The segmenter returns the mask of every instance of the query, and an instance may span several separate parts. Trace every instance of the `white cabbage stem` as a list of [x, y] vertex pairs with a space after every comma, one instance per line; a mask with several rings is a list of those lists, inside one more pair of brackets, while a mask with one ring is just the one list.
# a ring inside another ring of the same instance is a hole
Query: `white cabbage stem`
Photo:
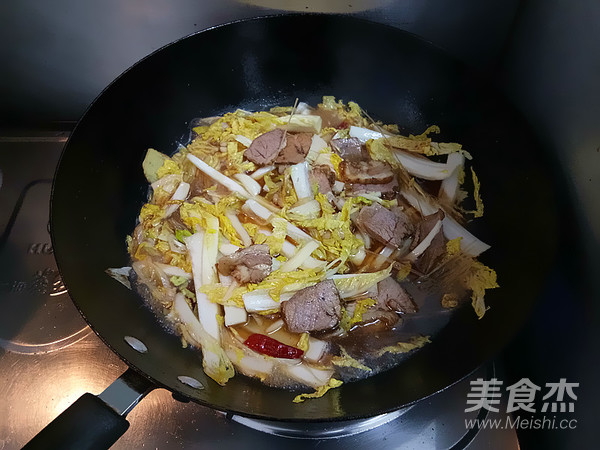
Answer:
[[455, 157], [449, 158], [453, 154], [448, 155], [447, 162], [445, 163], [441, 163], [435, 162], [423, 157], [399, 150], [394, 149], [393, 152], [394, 155], [402, 165], [411, 175], [428, 180], [443, 180], [449, 177], [459, 164], [459, 163]]
[[326, 341], [319, 340], [309, 336], [308, 343], [308, 348], [304, 354], [303, 359], [314, 363], [318, 362], [325, 353], [329, 345]]
[[220, 310], [219, 305], [210, 301], [205, 293], [200, 292], [204, 277], [203, 270], [204, 230], [200, 230], [184, 239], [189, 253], [192, 264], [192, 270], [196, 294], [198, 313], [198, 319], [203, 328], [213, 339], [220, 340], [220, 328], [216, 317]]
[[240, 182], [245, 189], [253, 196], [259, 195], [262, 189], [259, 183], [254, 179], [248, 175], [243, 173], [238, 173], [234, 175], [235, 179]]
[[311, 143], [309, 150], [305, 159], [308, 163], [312, 164], [323, 149], [327, 148], [328, 146], [327, 142], [321, 138], [318, 134], [314, 134], [312, 138]]
[[262, 178], [268, 173], [269, 173], [275, 169], [275, 165], [271, 165], [269, 166], [265, 166], [258, 169], [250, 175], [253, 179], [257, 180]]
[[236, 214], [230, 213], [225, 215], [231, 222], [233, 227], [240, 238], [245, 248], [253, 244], [250, 236], [247, 231], [243, 226]]
[[191, 154], [188, 154], [187, 157], [193, 164], [205, 174], [214, 180], [221, 184], [227, 188], [231, 191], [240, 194], [243, 198], [247, 198], [251, 195], [238, 183], [207, 164], [203, 161], [197, 157]]
[[236, 141], [240, 143], [246, 147], [248, 147], [251, 145], [252, 141], [252, 140], [245, 136], [241, 135], [236, 135], [235, 138]]
[[165, 274], [169, 276], [173, 276], [182, 277], [187, 279], [191, 279], [192, 276], [193, 275], [176, 266], [160, 263], [155, 263]]
[[[253, 199], [248, 199], [241, 208], [246, 213], [253, 215], [262, 220], [269, 223], [272, 221], [272, 213], [266, 208]], [[287, 235], [295, 241], [300, 242], [314, 241], [314, 239], [309, 235], [296, 226], [286, 221], [287, 225]]]
[[[184, 201], [187, 197], [189, 193], [190, 189], [190, 184], [185, 182], [181, 182], [171, 197], [171, 201], [175, 201], [179, 202]], [[174, 204], [168, 205], [165, 211], [165, 217], [169, 217], [171, 215], [179, 208], [180, 204]]]
[[227, 327], [239, 324], [244, 324], [247, 320], [247, 314], [246, 309], [234, 306], [229, 306], [225, 305], [224, 308], [224, 322]]
[[297, 196], [299, 200], [306, 199], [312, 199], [314, 198], [312, 190], [310, 184], [309, 179], [309, 175], [308, 164], [305, 160], [304, 162], [296, 164], [291, 166], [290, 174], [293, 185]]
[[460, 153], [452, 153], [448, 155], [447, 164], [455, 167], [450, 176], [442, 181], [438, 195], [441, 201], [445, 201], [452, 205], [455, 201], [459, 186], [458, 176], [460, 169], [464, 164], [464, 156]]
[[251, 313], [255, 312], [259, 312], [271, 310], [278, 310], [280, 307], [280, 303], [274, 300], [269, 294], [267, 290], [261, 290], [255, 290], [242, 295], [242, 297], [246, 311]]
[[351, 126], [349, 133], [350, 137], [358, 138], [363, 144], [372, 139], [378, 139], [386, 136], [390, 136], [390, 134], [384, 134], [380, 132], [365, 128], [353, 126]]
[[452, 218], [447, 215], [442, 221], [443, 227], [443, 232], [446, 238], [450, 240], [462, 237], [460, 244], [461, 251], [465, 254], [472, 257], [476, 257], [487, 250], [492, 247], [481, 241]]
[[410, 205], [418, 211], [424, 216], [435, 214], [439, 209], [439, 207], [432, 204], [424, 197], [415, 195], [414, 191], [410, 192], [402, 190], [401, 195], [408, 201]]
[[304, 220], [305, 219], [313, 219], [318, 217], [321, 211], [320, 203], [316, 200], [310, 200], [297, 206], [295, 206], [288, 211], [289, 217], [293, 219], [299, 218]]
[[[326, 262], [317, 259], [310, 256], [299, 266], [304, 269], [321, 270], [326, 266]], [[293, 244], [287, 240], [284, 240], [282, 248], [282, 253], [287, 259], [291, 258], [295, 255], [297, 251], [297, 247]], [[268, 236], [272, 235], [271, 231], [263, 229], [262, 228], [259, 232]]]
[[320, 244], [316, 241], [309, 241], [299, 249], [295, 255], [282, 264], [280, 270], [283, 272], [290, 272], [295, 270], [298, 268], [311, 256], [312, 252], [318, 248]]

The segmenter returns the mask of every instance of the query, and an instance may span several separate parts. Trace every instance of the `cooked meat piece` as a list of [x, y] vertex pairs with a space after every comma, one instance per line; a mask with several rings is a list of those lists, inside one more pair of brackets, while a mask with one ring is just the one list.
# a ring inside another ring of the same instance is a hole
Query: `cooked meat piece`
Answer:
[[168, 217], [167, 222], [174, 230], [179, 230], [179, 229], [183, 230], [187, 229], [187, 226], [183, 221], [181, 217], [179, 207], [175, 212]]
[[317, 108], [314, 112], [314, 114], [319, 115], [322, 119], [322, 127], [324, 128], [328, 127], [332, 127], [336, 128], [341, 125], [345, 120], [339, 116], [337, 110], [326, 109], [322, 108]]
[[350, 183], [369, 184], [384, 184], [388, 183], [394, 179], [394, 173], [392, 170], [391, 166], [384, 162], [372, 160], [368, 161], [358, 161], [356, 162], [343, 160], [339, 165], [340, 175], [342, 181]]
[[439, 220], [444, 220], [445, 214], [440, 208], [436, 213], [423, 217], [420, 221], [415, 231], [415, 238], [412, 243], [410, 247], [411, 251], [429, 234]]
[[436, 267], [440, 260], [446, 252], [446, 244], [448, 241], [441, 230], [435, 235], [435, 236], [429, 246], [421, 256], [414, 263], [415, 268], [424, 274], [428, 274]]
[[398, 247], [402, 246], [402, 241], [413, 233], [412, 226], [407, 216], [399, 210], [393, 212], [377, 203], [362, 208], [357, 217], [357, 222], [360, 228], [364, 229], [369, 235], [378, 241], [387, 245], [392, 245]]
[[344, 160], [357, 162], [366, 160], [368, 155], [363, 150], [361, 142], [358, 138], [350, 137], [352, 138], [346, 138], [332, 139], [330, 143], [332, 147]]
[[393, 178], [389, 183], [383, 184], [360, 184], [356, 183], [352, 184], [346, 184], [345, 190], [348, 195], [360, 195], [366, 193], [373, 193], [380, 192], [383, 199], [390, 199], [396, 196], [399, 186], [397, 179]]
[[257, 283], [263, 280], [271, 271], [272, 261], [268, 245], [262, 244], [260, 245], [252, 245], [246, 248], [239, 249], [231, 255], [220, 258], [217, 264], [218, 271], [224, 275], [231, 275], [241, 284], [250, 282]]
[[295, 133], [297, 134], [287, 133], [287, 141], [286, 143], [275, 160], [276, 163], [289, 164], [296, 164], [304, 161], [307, 154], [308, 154], [312, 141], [313, 133]]
[[335, 180], [335, 173], [331, 171], [329, 167], [325, 165], [320, 165], [313, 167], [310, 173], [310, 181], [311, 185], [316, 183], [321, 194], [327, 195], [327, 193], [332, 192], [332, 187]]
[[245, 150], [244, 155], [248, 160], [260, 165], [267, 165], [272, 163], [277, 157], [280, 151], [286, 144], [286, 136], [284, 136], [284, 130], [279, 129], [275, 129], [259, 136], [253, 140], [250, 146]]
[[411, 297], [398, 282], [391, 277], [389, 277], [378, 283], [377, 306], [382, 309], [387, 309], [399, 313], [415, 313], [418, 309]]
[[339, 294], [333, 280], [325, 280], [313, 286], [305, 288], [297, 292], [289, 300], [282, 303], [283, 318], [290, 332], [298, 333], [327, 330], [338, 325], [341, 314], [341, 307]]

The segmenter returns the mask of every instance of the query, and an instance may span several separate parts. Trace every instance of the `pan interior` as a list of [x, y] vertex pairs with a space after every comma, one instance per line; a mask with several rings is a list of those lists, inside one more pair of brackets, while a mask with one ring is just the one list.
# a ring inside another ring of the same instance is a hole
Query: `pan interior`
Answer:
[[[264, 18], [235, 23], [193, 35], [164, 48], [129, 69], [100, 95], [78, 124], [61, 158], [54, 185], [51, 214], [54, 251], [63, 279], [78, 308], [101, 338], [127, 362], [159, 384], [199, 402], [218, 409], [265, 419], [318, 421], [372, 416], [395, 410], [434, 393], [461, 379], [498, 351], [518, 329], [526, 317], [543, 283], [555, 249], [557, 221], [552, 180], [536, 141], [510, 105], [487, 83], [431, 45], [400, 30], [343, 16], [305, 15]], [[259, 382], [239, 375], [222, 388], [203, 375], [199, 354], [181, 347], [179, 338], [166, 332], [140, 298], [104, 274], [105, 268], [129, 265], [124, 237], [132, 230], [148, 190], [140, 165], [149, 146], [170, 154], [187, 138], [188, 122], [195, 117], [211, 116], [239, 108], [258, 110], [277, 105], [291, 105], [296, 98], [313, 105], [319, 102], [323, 94], [357, 102], [376, 119], [400, 124], [406, 133], [419, 133], [433, 123], [442, 128], [441, 140], [461, 143], [474, 155], [487, 212], [473, 231], [493, 248], [481, 259], [496, 269], [501, 286], [486, 297], [492, 309], [479, 322], [470, 308], [459, 309], [435, 340], [398, 367], [360, 382], [348, 383], [321, 398], [294, 405], [292, 392], [265, 387]], [[144, 354], [134, 351], [123, 339], [130, 335], [142, 341], [149, 350]], [[199, 380], [205, 389], [195, 389], [178, 381], [182, 374]]]

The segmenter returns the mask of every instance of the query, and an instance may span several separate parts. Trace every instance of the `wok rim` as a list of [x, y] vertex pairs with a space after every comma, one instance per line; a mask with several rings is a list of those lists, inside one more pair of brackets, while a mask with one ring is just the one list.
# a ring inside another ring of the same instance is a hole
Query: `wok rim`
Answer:
[[[360, 22], [381, 28], [385, 28], [426, 45], [431, 50], [465, 67], [463, 62], [448, 54], [446, 50], [421, 36], [394, 26], [354, 16], [350, 14], [340, 14], [300, 12], [296, 13], [277, 13], [232, 20], [221, 24], [214, 25], [179, 38], [162, 46], [143, 57], [127, 68], [104, 87], [89, 105], [77, 122], [64, 146], [57, 164], [52, 184], [50, 208], [51, 239], [59, 272], [63, 278], [63, 272], [56, 249], [62, 246], [58, 245], [54, 231], [55, 215], [55, 195], [56, 181], [64, 158], [77, 131], [100, 99], [104, 97], [105, 93], [137, 67], [161, 52], [186, 40], [212, 31], [226, 28], [238, 24], [267, 21], [280, 18], [299, 17], [333, 17], [348, 21]], [[340, 422], [363, 419], [393, 412], [414, 405], [451, 388], [470, 376], [490, 360], [481, 361], [457, 379], [440, 389], [435, 390], [426, 396], [422, 396], [412, 401], [388, 408], [382, 409], [375, 413], [353, 414], [331, 417], [300, 418], [288, 417], [283, 418], [226, 408], [204, 400], [186, 395], [183, 391], [171, 387], [167, 384], [160, 381], [135, 365], [132, 361], [117, 350], [110, 340], [99, 331], [92, 320], [88, 319], [79, 302], [71, 293], [68, 287], [68, 281], [62, 278], [73, 303], [87, 324], [106, 346], [123, 361], [126, 365], [140, 376], [151, 382], [154, 388], [163, 388], [175, 395], [200, 405], [211, 409], [245, 417], [276, 422], [301, 423], [305, 422], [314, 423]], [[512, 336], [506, 340], [501, 348], [506, 347], [523, 327], [524, 320]], [[526, 122], [521, 114], [513, 107], [513, 112], [521, 122]], [[489, 81], [482, 73], [469, 69], [469, 71]], [[306, 392], [306, 388], [302, 390], [287, 390], [292, 393]], [[494, 83], [488, 82], [490, 88], [495, 88]], [[470, 308], [470, 305], [464, 305], [460, 308]], [[361, 379], [352, 383], [361, 383]], [[538, 302], [537, 297], [532, 305]], [[512, 102], [506, 102], [512, 107]], [[275, 389], [268, 386], [264, 388]]]

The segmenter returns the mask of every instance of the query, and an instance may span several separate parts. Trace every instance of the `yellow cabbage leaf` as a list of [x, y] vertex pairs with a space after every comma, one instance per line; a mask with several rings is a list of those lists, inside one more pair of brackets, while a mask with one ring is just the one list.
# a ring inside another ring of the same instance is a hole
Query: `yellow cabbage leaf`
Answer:
[[334, 279], [334, 282], [342, 298], [350, 298], [362, 294], [375, 285], [390, 275], [392, 268], [392, 264], [386, 269], [372, 273], [361, 273]]
[[332, 378], [331, 378], [327, 384], [316, 389], [314, 393], [301, 394], [297, 395], [293, 400], [294, 403], [302, 403], [305, 399], [314, 398], [320, 398], [331, 389], [341, 386], [343, 383], [342, 381]]
[[377, 300], [372, 298], [365, 298], [355, 302], [355, 307], [352, 316], [350, 316], [345, 308], [343, 309], [342, 316], [340, 322], [340, 327], [347, 331], [351, 329], [353, 325], [362, 321], [363, 319], [363, 315], [366, 311], [369, 308], [377, 303]]
[[486, 307], [484, 299], [486, 289], [491, 289], [499, 287], [497, 280], [497, 276], [496, 272], [479, 261], [474, 260], [466, 279], [466, 285], [472, 292], [472, 305], [479, 319], [482, 318], [489, 307]]
[[305, 352], [308, 350], [309, 344], [309, 337], [310, 337], [309, 333], [302, 333], [298, 342], [296, 345], [296, 347]]
[[227, 143], [227, 168], [225, 171], [225, 175], [229, 176], [233, 174], [249, 172], [253, 171], [257, 168], [254, 163], [249, 161], [244, 161], [244, 153], [245, 149], [240, 149], [240, 146], [237, 141], [231, 141]]
[[174, 161], [170, 159], [166, 159], [161, 167], [156, 172], [158, 179], [162, 178], [167, 175], [174, 174], [180, 174], [182, 173], [181, 169], [178, 164]]
[[269, 294], [275, 301], [279, 301], [281, 292], [289, 292], [299, 290], [303, 288], [311, 286], [323, 280], [325, 276], [325, 272], [316, 272], [313, 270], [307, 270], [299, 269], [292, 272], [284, 272], [277, 270], [268, 275], [264, 280], [257, 284], [251, 284], [247, 285], [251, 290], [260, 289], [264, 289], [268, 290]]
[[201, 201], [185, 202], [180, 206], [180, 215], [182, 220], [192, 231], [197, 224], [206, 229], [206, 218], [210, 216], [218, 217], [219, 223], [219, 227], [222, 234], [233, 244], [242, 247], [242, 243], [230, 219], [226, 216], [227, 212], [239, 210], [242, 202], [235, 194], [230, 194], [220, 199], [216, 205], [206, 202]]
[[380, 138], [378, 139], [372, 139], [366, 142], [366, 147], [372, 159], [385, 162], [389, 164], [395, 169], [401, 168], [401, 164], [390, 149], [386, 144], [386, 138]]
[[381, 356], [386, 353], [398, 354], [399, 353], [406, 353], [411, 351], [422, 347], [431, 341], [429, 336], [415, 336], [410, 339], [409, 342], [399, 342], [394, 346], [389, 346], [385, 347], [377, 352], [377, 356]]
[[143, 223], [143, 227], [146, 228], [157, 226], [160, 222], [164, 216], [164, 210], [160, 206], [148, 203], [145, 203], [140, 211], [139, 220]]
[[412, 269], [412, 266], [410, 262], [403, 262], [398, 270], [396, 277], [397, 281], [402, 281], [406, 279], [410, 273]]
[[474, 217], [479, 217], [483, 216], [484, 208], [483, 201], [480, 194], [480, 183], [476, 174], [473, 168], [471, 168], [473, 184], [474, 184], [474, 197], [476, 204], [476, 209], [474, 212]]
[[332, 359], [332, 363], [337, 366], [350, 367], [370, 372], [372, 371], [372, 369], [350, 356], [344, 348], [340, 346], [341, 356], [334, 356]]
[[272, 256], [280, 254], [282, 250], [283, 244], [287, 235], [287, 222], [285, 219], [278, 217], [274, 217], [271, 222], [273, 227], [271, 236], [266, 237], [265, 242], [269, 247], [270, 252]]
[[284, 125], [284, 122], [277, 116], [265, 111], [250, 113], [240, 110], [231, 113], [227, 113], [212, 124], [201, 134], [201, 140], [208, 141], [226, 142], [235, 140], [235, 135], [242, 135], [252, 140], [260, 135], [272, 130], [278, 126]]
[[446, 244], [446, 256], [449, 257], [454, 256], [460, 253], [460, 243], [463, 238], [460, 236], [456, 238], [451, 240], [449, 240]]

